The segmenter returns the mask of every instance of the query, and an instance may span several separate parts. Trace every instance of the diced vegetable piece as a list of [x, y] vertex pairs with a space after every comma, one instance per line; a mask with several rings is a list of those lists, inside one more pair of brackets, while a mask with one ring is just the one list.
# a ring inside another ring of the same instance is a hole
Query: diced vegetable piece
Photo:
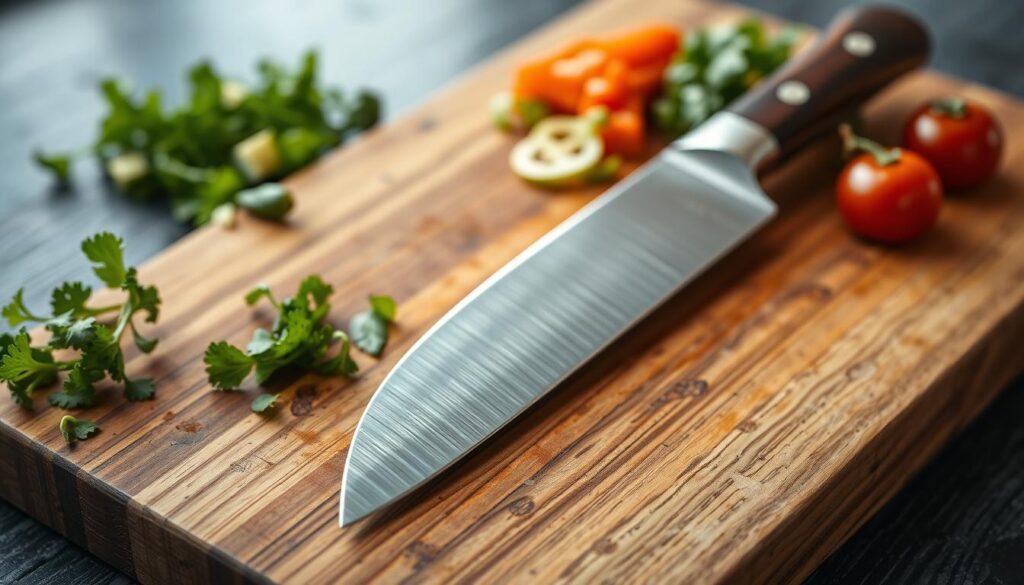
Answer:
[[681, 37], [679, 30], [673, 26], [665, 25], [652, 25], [625, 33], [606, 40], [599, 45], [610, 56], [624, 60], [631, 68], [638, 68], [661, 62], [665, 62], [679, 49]]
[[514, 147], [510, 155], [510, 164], [517, 175], [526, 180], [544, 186], [555, 187], [574, 183], [584, 178], [600, 163], [604, 150], [602, 142], [595, 132], [593, 121], [583, 117], [553, 116], [542, 121], [535, 126], [531, 133]]
[[634, 97], [629, 108], [609, 113], [608, 123], [602, 128], [601, 135], [606, 151], [610, 153], [620, 154], [627, 157], [634, 157], [640, 155], [644, 149], [646, 138], [643, 110], [643, 103], [641, 99]]
[[251, 213], [262, 218], [272, 220], [281, 220], [293, 207], [294, 203], [291, 193], [286, 187], [278, 183], [264, 183], [264, 184], [239, 192], [236, 198], [237, 204]]
[[150, 169], [149, 162], [143, 154], [135, 152], [129, 152], [110, 158], [106, 163], [106, 170], [108, 174], [120, 190], [125, 191], [137, 181], [147, 175]]
[[629, 68], [624, 61], [616, 59], [608, 62], [600, 75], [589, 78], [584, 82], [582, 95], [576, 111], [581, 114], [594, 106], [604, 106], [611, 110], [619, 109], [625, 106], [630, 94], [630, 90], [628, 82]]
[[672, 58], [668, 57], [663, 60], [659, 61], [640, 67], [634, 67], [630, 69], [627, 78], [627, 84], [631, 93], [641, 95], [647, 97], [660, 89], [664, 73], [666, 68]]
[[597, 166], [590, 171], [586, 177], [586, 181], [590, 183], [599, 183], [609, 181], [615, 178], [622, 166], [623, 162], [622, 157], [615, 155], [611, 155], [602, 160]]
[[226, 79], [221, 81], [220, 86], [220, 101], [222, 106], [228, 110], [234, 110], [242, 103], [249, 94], [248, 88], [243, 84], [235, 80]]
[[230, 202], [219, 205], [215, 208], [211, 214], [210, 222], [215, 225], [228, 229], [234, 228], [236, 224], [237, 208], [235, 204]]
[[510, 132], [521, 129], [528, 129], [550, 113], [550, 110], [544, 102], [539, 100], [517, 100], [509, 92], [501, 92], [492, 97], [490, 104], [490, 114], [492, 122], [497, 128], [505, 132]]
[[281, 156], [275, 141], [275, 132], [270, 129], [265, 129], [236, 144], [233, 150], [233, 155], [236, 165], [248, 181], [252, 183], [260, 182], [280, 172], [282, 165]]

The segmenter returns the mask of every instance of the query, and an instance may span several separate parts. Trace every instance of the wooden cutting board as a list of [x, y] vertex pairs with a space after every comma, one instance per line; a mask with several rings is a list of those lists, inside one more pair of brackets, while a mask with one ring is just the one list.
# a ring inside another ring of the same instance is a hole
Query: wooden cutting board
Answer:
[[[687, 2], [600, 0], [583, 7], [506, 51], [405, 117], [288, 180], [300, 203], [288, 226], [245, 221], [234, 231], [202, 228], [142, 267], [142, 281], [158, 285], [165, 301], [154, 355], [128, 354], [130, 375], [156, 377], [159, 397], [153, 402], [129, 405], [111, 388], [101, 405], [81, 414], [102, 424], [103, 433], [69, 449], [56, 432], [60, 413], [38, 395], [35, 415], [0, 400], [0, 495], [120, 569], [146, 583], [225, 582], [499, 581], [774, 582], [800, 580], [873, 513], [949, 436], [973, 417], [1024, 364], [1024, 146], [1012, 131], [1002, 174], [983, 190], [948, 200], [937, 229], [917, 244], [896, 249], [865, 244], [844, 230], [831, 197], [839, 146], [821, 141], [764, 181], [783, 209], [779, 218], [462, 463], [386, 516], [340, 530], [337, 498], [343, 464], [355, 424], [382, 377], [429, 326], [485, 278], [599, 192], [540, 192], [514, 179], [505, 162], [512, 141], [489, 127], [485, 106], [491, 94], [508, 85], [514, 65], [579, 35], [664, 20], [688, 27], [742, 16], [737, 8]], [[363, 373], [352, 381], [311, 376], [279, 382], [287, 405], [270, 421], [248, 412], [256, 389], [216, 394], [205, 381], [201, 354], [208, 343], [222, 338], [241, 345], [269, 315], [244, 307], [242, 294], [260, 281], [285, 294], [315, 271], [337, 287], [331, 320], [343, 325], [372, 292], [393, 294], [400, 302], [398, 325], [381, 361], [357, 355]], [[1008, 130], [1024, 128], [1024, 106], [996, 92], [924, 72], [899, 84], [873, 102], [865, 113], [869, 134], [891, 142], [911, 107], [931, 96], [957, 92], [993, 107]]]

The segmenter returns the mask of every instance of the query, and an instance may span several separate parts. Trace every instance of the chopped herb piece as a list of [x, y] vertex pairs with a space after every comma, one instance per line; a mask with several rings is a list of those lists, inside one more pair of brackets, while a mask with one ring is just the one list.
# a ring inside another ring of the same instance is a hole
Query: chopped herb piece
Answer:
[[[135, 268], [124, 266], [122, 240], [110, 233], [100, 233], [84, 241], [82, 247], [98, 278], [108, 286], [120, 288], [127, 296], [122, 303], [92, 308], [87, 304], [92, 289], [78, 282], [64, 283], [52, 292], [50, 305], [53, 312], [51, 316], [36, 315], [24, 305], [24, 292], [20, 289], [2, 312], [11, 327], [32, 322], [42, 324], [50, 333], [50, 339], [44, 346], [32, 347], [28, 332], [0, 336], [0, 381], [6, 382], [15, 401], [24, 408], [32, 409], [31, 395], [36, 388], [55, 384], [60, 371], [68, 372], [61, 391], [50, 394], [49, 403], [65, 409], [89, 407], [96, 403], [95, 383], [107, 377], [125, 384], [125, 396], [130, 400], [145, 400], [154, 397], [154, 383], [150, 380], [126, 380], [124, 370], [124, 357], [119, 343], [125, 331], [130, 328], [136, 346], [146, 354], [154, 350], [158, 340], [144, 337], [137, 329], [134, 319], [141, 311], [147, 322], [154, 322], [158, 316], [160, 300], [156, 287], [143, 286], [138, 282]], [[78, 358], [57, 362], [52, 354], [56, 350], [76, 350]]]
[[276, 403], [280, 395], [276, 393], [263, 393], [251, 402], [251, 410], [256, 413], [263, 414], [268, 414], [276, 407]]
[[370, 295], [369, 300], [372, 309], [357, 314], [352, 317], [350, 324], [350, 329], [352, 336], [352, 341], [359, 349], [368, 354], [375, 357], [380, 355], [388, 339], [388, 324], [392, 322], [396, 315], [396, 303], [391, 297], [380, 295]]
[[70, 415], [66, 415], [59, 421], [59, 430], [64, 440], [69, 444], [75, 443], [79, 440], [84, 440], [90, 436], [98, 432], [100, 428], [95, 422], [82, 419], [78, 419]]
[[[245, 303], [251, 306], [265, 298], [278, 313], [271, 330], [256, 329], [251, 340], [244, 351], [224, 341], [211, 343], [203, 357], [210, 383], [218, 390], [236, 389], [255, 370], [254, 378], [257, 384], [262, 384], [283, 368], [291, 367], [323, 374], [350, 376], [359, 369], [349, 354], [349, 344], [347, 335], [324, 321], [331, 307], [328, 300], [334, 290], [317, 275], [311, 275], [302, 281], [295, 296], [278, 301], [267, 285], [259, 285], [245, 295]], [[333, 357], [327, 357], [330, 347], [337, 342], [339, 346], [338, 353]]]
[[[112, 78], [101, 81], [100, 90], [109, 110], [100, 127], [99, 135], [90, 147], [76, 153], [35, 154], [34, 160], [63, 184], [70, 180], [70, 165], [77, 159], [91, 154], [98, 158], [117, 189], [133, 198], [146, 199], [157, 197], [168, 199], [175, 220], [201, 225], [211, 221], [223, 204], [234, 203], [244, 187], [280, 177], [307, 165], [357, 133], [374, 126], [381, 116], [378, 96], [366, 91], [343, 93], [336, 88], [323, 88], [317, 78], [317, 53], [309, 51], [293, 72], [272, 61], [260, 62], [257, 82], [250, 87], [219, 75], [210, 63], [200, 62], [187, 73], [191, 94], [184, 104], [174, 109], [165, 108], [160, 91], [152, 90], [140, 95], [129, 92], [126, 85]], [[246, 206], [261, 217], [281, 218], [290, 208], [279, 195], [273, 206]], [[218, 221], [226, 221], [225, 211], [217, 214]]]
[[676, 55], [664, 74], [662, 95], [652, 103], [652, 111], [655, 122], [670, 139], [680, 136], [726, 106], [787, 61], [800, 33], [788, 28], [770, 39], [759, 19], [749, 18], [736, 25], [712, 28], [701, 28], [690, 32], [685, 36], [684, 46]]

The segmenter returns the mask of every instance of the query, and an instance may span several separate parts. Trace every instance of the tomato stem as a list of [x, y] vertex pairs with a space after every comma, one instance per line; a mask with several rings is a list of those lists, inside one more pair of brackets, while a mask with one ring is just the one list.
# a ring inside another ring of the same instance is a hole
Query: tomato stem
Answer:
[[932, 100], [929, 104], [930, 109], [935, 112], [942, 115], [954, 118], [961, 119], [966, 116], [966, 101], [962, 98], [953, 96], [949, 96]]
[[900, 160], [901, 152], [899, 148], [887, 148], [876, 142], [855, 134], [849, 124], [842, 124], [839, 128], [839, 133], [843, 141], [844, 150], [848, 155], [858, 151], [863, 151], [873, 156], [880, 166], [886, 166], [894, 164]]

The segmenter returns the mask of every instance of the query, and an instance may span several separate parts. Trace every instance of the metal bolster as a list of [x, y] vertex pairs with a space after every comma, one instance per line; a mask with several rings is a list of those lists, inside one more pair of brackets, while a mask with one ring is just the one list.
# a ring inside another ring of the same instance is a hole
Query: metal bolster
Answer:
[[672, 147], [679, 150], [711, 150], [729, 152], [743, 160], [753, 169], [775, 157], [779, 151], [779, 145], [773, 134], [763, 127], [743, 117], [728, 111], [722, 111], [715, 114], [695, 129], [672, 143]]

